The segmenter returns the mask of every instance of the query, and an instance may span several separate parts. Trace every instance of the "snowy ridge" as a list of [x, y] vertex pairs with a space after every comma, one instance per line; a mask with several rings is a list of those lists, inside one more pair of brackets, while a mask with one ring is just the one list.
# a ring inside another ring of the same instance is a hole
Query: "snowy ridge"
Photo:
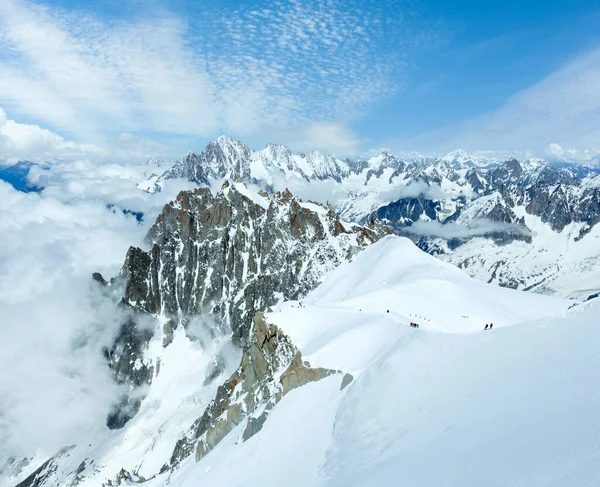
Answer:
[[[591, 326], [596, 309], [579, 305], [569, 312], [574, 302], [485, 285], [419, 251], [409, 240], [389, 236], [366, 249], [351, 263], [342, 265], [302, 302], [281, 303], [265, 317], [288, 335], [311, 364], [352, 372], [355, 381], [340, 392], [340, 375], [334, 375], [291, 392], [275, 406], [259, 433], [242, 442], [243, 424], [231, 431], [217, 447], [197, 463], [190, 457], [176, 471], [156, 477], [148, 486], [186, 487], [212, 484], [278, 486], [284, 477], [287, 486], [387, 485], [405, 482], [420, 485], [504, 485], [521, 481], [527, 485], [594, 485], [600, 458], [593, 441], [600, 428], [570, 412], [572, 407], [591, 413], [600, 403], [600, 398], [580, 381], [581, 370], [592, 370], [599, 362], [596, 354], [579, 354], [579, 348], [590, 350], [589, 338], [597, 337], [597, 327]], [[482, 468], [472, 466], [483, 448], [494, 452], [476, 463]], [[482, 331], [488, 321], [495, 323], [493, 331]], [[562, 455], [577, 461], [557, 464]], [[411, 320], [419, 322], [419, 329], [409, 327]], [[575, 325], [580, 333], [569, 331]], [[562, 425], [556, 430], [547, 425]]]
[[[81, 443], [58, 452], [40, 452], [15, 476], [16, 468], [1, 471], [12, 485], [31, 475], [32, 484], [41, 487], [70, 485], [95, 486], [142, 482], [176, 466], [168, 464], [174, 456], [181, 455], [180, 440], [185, 437], [214, 397], [219, 385], [232, 373], [239, 362], [241, 351], [253, 338], [250, 326], [256, 314], [283, 300], [301, 299], [336, 267], [379, 238], [378, 229], [358, 226], [342, 222], [332, 209], [313, 203], [304, 203], [288, 191], [274, 195], [256, 194], [242, 183], [225, 184], [216, 195], [206, 188], [180, 192], [176, 199], [165, 206], [147, 236], [149, 250], [133, 247], [129, 248], [121, 274], [108, 282], [98, 274], [94, 276], [108, 299], [116, 299], [124, 313], [121, 330], [111, 348], [105, 351], [105, 356], [123, 392], [103, 424], [84, 434]], [[283, 395], [290, 388], [284, 384]]]

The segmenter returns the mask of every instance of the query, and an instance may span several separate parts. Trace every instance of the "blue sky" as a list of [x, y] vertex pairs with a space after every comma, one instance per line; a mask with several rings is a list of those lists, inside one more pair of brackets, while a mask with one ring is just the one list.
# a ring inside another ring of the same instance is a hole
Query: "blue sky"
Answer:
[[299, 150], [322, 149], [345, 155], [385, 147], [397, 152], [412, 151], [439, 153], [462, 147], [468, 150], [535, 155], [586, 161], [600, 153], [600, 1], [560, 1], [446, 2], [438, 0], [281, 0], [273, 2], [223, 0], [219, 1], [61, 0], [39, 2], [0, 0], [0, 157], [27, 157], [34, 153], [74, 158], [79, 154], [107, 156], [119, 153], [142, 157], [158, 153], [175, 156], [198, 148], [222, 133], [243, 139], [257, 147], [269, 142], [284, 142]]
[[[408, 89], [395, 98], [392, 107], [382, 113], [394, 128], [409, 134], [425, 131], [500, 108], [508, 98], [543, 79], [569, 61], [600, 44], [600, 2], [582, 1], [521, 1], [515, 0], [480, 2], [470, 0], [459, 2], [434, 1], [425, 3], [429, 15], [440, 20], [443, 31], [442, 43], [416, 57], [414, 69], [408, 76]], [[412, 123], [406, 122], [399, 127], [394, 123], [395, 111], [413, 113]], [[370, 116], [376, 116], [377, 109]]]

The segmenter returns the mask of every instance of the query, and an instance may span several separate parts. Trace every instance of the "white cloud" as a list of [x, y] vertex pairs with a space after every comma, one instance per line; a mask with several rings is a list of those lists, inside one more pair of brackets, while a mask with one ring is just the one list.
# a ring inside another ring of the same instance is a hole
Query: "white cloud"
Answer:
[[37, 125], [20, 123], [8, 118], [4, 110], [0, 106], [0, 161], [15, 162], [19, 160], [42, 161], [65, 160], [87, 160], [100, 161], [113, 160], [135, 162], [164, 154], [168, 149], [162, 144], [145, 137], [138, 136], [128, 133], [124, 133], [108, 143], [106, 149], [92, 144], [82, 144], [67, 140], [55, 133]]
[[600, 162], [600, 149], [585, 149], [581, 150], [567, 147], [566, 149], [555, 143], [551, 143], [546, 146], [546, 158], [551, 161], [564, 162], [596, 163]]
[[514, 235], [520, 235], [527, 236], [531, 235], [531, 231], [523, 226], [517, 224], [501, 222], [497, 222], [487, 219], [478, 219], [472, 221], [467, 225], [463, 225], [453, 222], [443, 224], [436, 221], [417, 221], [410, 226], [402, 229], [403, 233], [404, 232], [427, 237], [437, 237], [447, 239], [454, 239], [469, 238], [494, 233], [508, 233]]
[[[548, 145], [550, 155], [561, 155], [572, 161], [587, 161], [594, 158], [600, 150], [600, 89], [600, 47], [596, 47], [558, 70], [541, 81], [513, 97], [499, 110], [473, 119], [407, 140], [395, 142], [394, 146], [410, 147], [431, 152], [433, 150], [444, 152], [461, 146], [470, 151], [489, 150], [522, 154], [527, 148], [538, 156], [544, 156]], [[555, 150], [560, 146], [572, 148], [568, 150]]]
[[[274, 130], [289, 130], [308, 126], [317, 120], [347, 122], [357, 116], [368, 106], [398, 88], [397, 73], [410, 55], [427, 37], [418, 27], [406, 22], [403, 13], [412, 7], [396, 0], [387, 0], [367, 7], [355, 0], [296, 1], [288, 0], [267, 6], [242, 7], [237, 10], [225, 9], [183, 18], [165, 10], [132, 20], [104, 21], [87, 12], [46, 7], [24, 0], [0, 3], [0, 102], [16, 117], [25, 116], [76, 140], [85, 140], [103, 148], [120, 133], [144, 133], [207, 137], [223, 131], [241, 137], [268, 135]], [[348, 150], [348, 133], [338, 133], [344, 140], [340, 149]]]
[[344, 124], [338, 123], [316, 122], [308, 125], [300, 129], [295, 133], [285, 132], [277, 134], [278, 139], [289, 145], [292, 149], [307, 152], [315, 150], [333, 154], [340, 157], [358, 154], [365, 141], [358, 138], [357, 134]]
[[50, 455], [96, 423], [102, 425], [108, 408], [118, 391], [101, 356], [101, 346], [109, 344], [116, 331], [116, 317], [115, 308], [94, 294], [89, 274], [95, 270], [116, 272], [130, 243], [136, 243], [140, 236], [134, 219], [109, 212], [102, 204], [87, 202], [76, 206], [62, 203], [54, 198], [20, 193], [0, 181], [0, 249], [0, 314], [2, 318], [2, 339], [0, 343], [0, 368], [11, 373], [0, 374], [0, 430], [4, 432], [0, 448], [0, 457], [36, 453]]
[[393, 202], [405, 198], [410, 198], [423, 197], [423, 198], [435, 201], [447, 199], [450, 195], [442, 190], [441, 186], [435, 185], [430, 185], [423, 181], [418, 181], [403, 185], [397, 185], [388, 190], [382, 191], [378, 194], [381, 201], [388, 201]]
[[36, 160], [42, 160], [60, 158], [96, 157], [105, 155], [103, 151], [91, 145], [77, 144], [66, 140], [60, 136], [48, 130], [35, 125], [18, 123], [13, 120], [9, 120], [4, 110], [0, 107], [0, 160], [17, 160], [21, 159]]
[[[59, 162], [34, 170], [31, 179], [46, 188], [41, 194], [19, 192], [0, 180], [0, 314], [1, 318], [0, 369], [9, 372], [0, 375], [0, 466], [7, 456], [39, 453], [40, 458], [54, 454], [58, 449], [78, 441], [82, 435], [102, 434], [106, 414], [120, 391], [112, 379], [101, 352], [103, 346], [110, 345], [117, 330], [118, 316], [114, 304], [99, 295], [91, 280], [91, 272], [100, 271], [108, 278], [118, 274], [129, 245], [143, 245], [143, 237], [165, 203], [177, 193], [180, 187], [168, 186], [165, 194], [149, 195], [137, 189], [136, 184], [157, 166], [145, 164], [95, 164], [89, 161]], [[140, 225], [133, 216], [123, 214], [120, 209], [131, 209], [145, 213], [146, 217]], [[111, 204], [117, 205], [113, 210], [107, 207]]]

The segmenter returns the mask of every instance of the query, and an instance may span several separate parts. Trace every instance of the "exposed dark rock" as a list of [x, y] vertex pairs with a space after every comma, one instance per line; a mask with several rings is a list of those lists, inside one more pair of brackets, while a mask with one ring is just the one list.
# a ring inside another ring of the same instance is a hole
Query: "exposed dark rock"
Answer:
[[[167, 204], [148, 233], [149, 251], [131, 246], [118, 279], [125, 291], [120, 306], [131, 311], [111, 349], [104, 351], [118, 382], [129, 385], [132, 390], [150, 384], [155, 373], [156, 366], [143, 358], [157, 325], [153, 317], [162, 316], [162, 346], [170, 345], [175, 330], [180, 326], [187, 327], [190, 317], [205, 316], [215, 323], [215, 333], [231, 333], [236, 344], [243, 345], [247, 341], [255, 312], [264, 310], [282, 300], [300, 299], [316, 286], [325, 274], [385, 233], [383, 227], [376, 221], [372, 228], [344, 224], [331, 208], [304, 204], [288, 191], [277, 193], [271, 198], [250, 195], [245, 187], [226, 182], [221, 192], [214, 196], [208, 188], [180, 192], [175, 201]], [[139, 409], [140, 398], [125, 397], [118, 402], [107, 418], [107, 425], [112, 428], [122, 427]], [[218, 377], [218, 366], [209, 376]], [[142, 327], [143, 320], [152, 322]]]
[[[215, 399], [210, 403], [202, 415], [183, 438], [178, 441], [170, 461], [160, 471], [170, 470], [195, 450], [197, 461], [205, 456], [239, 424], [247, 422], [241, 438], [245, 441], [261, 430], [268, 417], [270, 411], [291, 390], [340, 372], [331, 369], [313, 368], [303, 362], [301, 354], [291, 342], [289, 338], [273, 325], [267, 323], [263, 313], [258, 313], [254, 316], [252, 339], [244, 348], [240, 365], [228, 380], [218, 388]], [[342, 384], [350, 382], [345, 375]], [[281, 378], [275, 379], [279, 372]]]
[[340, 390], [342, 390], [348, 386], [353, 380], [354, 378], [351, 374], [347, 373], [343, 376], [340, 388]]
[[401, 199], [380, 208], [375, 213], [380, 219], [390, 221], [394, 227], [399, 228], [410, 225], [420, 219], [422, 215], [426, 215], [430, 219], [436, 221], [438, 218], [438, 213], [441, 209], [440, 203], [427, 199], [423, 196]]
[[138, 412], [141, 404], [141, 398], [133, 398], [127, 395], [122, 395], [109, 413], [106, 420], [106, 424], [109, 429], [120, 429]]
[[103, 287], [108, 285], [108, 283], [100, 273], [95, 272], [95, 273], [92, 274], [92, 279], [97, 282]]

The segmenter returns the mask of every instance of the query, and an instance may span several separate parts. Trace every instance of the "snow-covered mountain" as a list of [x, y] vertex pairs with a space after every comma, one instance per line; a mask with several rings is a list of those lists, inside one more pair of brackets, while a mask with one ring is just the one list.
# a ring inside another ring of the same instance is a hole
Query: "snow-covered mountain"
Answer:
[[[121, 272], [107, 282], [99, 273], [93, 276], [103, 300], [112, 303], [120, 324], [115, 340], [103, 351], [107, 369], [120, 389], [104, 419], [59, 451], [32, 451], [29, 455], [0, 458], [0, 483], [22, 487], [146, 485], [280, 485], [284, 474], [289, 485], [369, 485], [373, 479], [385, 485], [398, 475], [394, 465], [403, 465], [402, 480], [420, 484], [481, 485], [484, 471], [496, 471], [493, 461], [482, 471], [470, 469], [448, 444], [461, 445], [460, 451], [478, 453], [481, 446], [504, 440], [498, 452], [511, 475], [498, 475], [498, 486], [518, 480], [534, 486], [538, 469], [545, 469], [570, 448], [586, 466], [596, 462], [594, 454], [582, 460], [589, 442], [573, 443], [565, 432], [565, 448], [537, 453], [502, 434], [520, 423], [516, 414], [542, 408], [540, 396], [555, 402], [547, 417], [567, 415], [569, 405], [556, 396], [553, 380], [535, 377], [535, 394], [525, 394], [527, 380], [517, 374], [527, 367], [546, 368], [549, 377], [563, 372], [548, 368], [544, 358], [565, 338], [565, 328], [582, 327], [587, 341], [595, 338], [590, 323], [595, 305], [564, 299], [567, 295], [581, 300], [600, 291], [598, 239], [600, 235], [600, 177], [590, 168], [552, 165], [540, 160], [497, 162], [457, 151], [439, 159], [416, 155], [402, 159], [386, 152], [364, 160], [343, 160], [319, 153], [299, 154], [273, 144], [258, 152], [233, 139], [221, 137], [200, 154], [191, 153], [159, 176], [155, 175], [139, 186], [156, 197], [184, 181], [195, 186], [165, 205], [148, 232], [145, 245], [128, 249]], [[590, 355], [581, 359], [570, 349], [560, 353], [566, 365], [560, 383], [580, 408], [594, 408], [598, 402], [572, 380], [577, 368], [597, 366]], [[494, 410], [492, 427], [480, 427], [492, 417], [484, 411], [511, 396], [509, 384], [513, 384], [528, 404]], [[570, 480], [592, 474], [593, 467], [575, 470], [566, 467], [551, 478]], [[440, 467], [419, 478], [425, 451], [431, 451]], [[546, 423], [533, 424], [532, 434], [545, 439]], [[581, 431], [581, 423], [569, 417], [568, 431]], [[501, 375], [486, 363], [489, 356], [499, 364]], [[527, 356], [541, 340], [544, 353]], [[515, 351], [515, 363], [504, 360]], [[539, 291], [536, 295], [509, 288]]]
[[457, 169], [468, 169], [473, 167], [482, 168], [484, 169], [500, 165], [502, 161], [494, 157], [485, 157], [485, 156], [469, 154], [464, 149], [458, 149], [451, 152], [440, 158], [443, 161], [447, 162]]
[[[240, 423], [206, 458], [185, 460], [179, 470], [156, 478], [148, 485], [186, 487], [197, 485], [325, 486], [417, 485], [422, 486], [546, 486], [597, 485], [600, 454], [596, 441], [600, 429], [594, 420], [600, 399], [589, 387], [599, 361], [593, 344], [598, 338], [597, 305], [577, 306], [567, 312], [564, 300], [501, 289], [471, 280], [454, 269], [420, 253], [405, 239], [389, 238], [366, 249], [353, 263], [340, 267], [298, 307], [298, 303], [285, 303], [266, 316], [300, 347], [309, 363], [353, 374], [354, 380], [341, 390], [344, 375], [335, 374], [291, 392], [278, 403], [257, 435], [242, 442], [245, 425]], [[493, 331], [483, 331], [483, 323], [493, 321]], [[543, 318], [542, 309], [559, 315]], [[408, 325], [413, 321], [420, 323], [417, 330]]]
[[600, 263], [595, 247], [596, 225], [600, 219], [600, 177], [595, 169], [581, 165], [551, 164], [539, 159], [499, 161], [458, 150], [439, 158], [418, 155], [400, 158], [385, 152], [367, 159], [343, 160], [320, 153], [296, 154], [282, 145], [270, 145], [259, 151], [250, 150], [245, 144], [227, 137], [220, 137], [199, 154], [191, 153], [163, 174], [144, 182], [140, 187], [149, 191], [158, 191], [167, 180], [179, 177], [204, 186], [218, 187], [225, 178], [243, 180], [253, 188], [271, 192], [288, 189], [301, 197], [331, 204], [343, 219], [363, 223], [375, 216], [385, 221], [401, 234], [410, 237], [424, 250], [460, 266], [477, 278], [510, 287], [566, 296], [586, 297], [600, 289]]
[[155, 176], [141, 184], [141, 188], [151, 192], [159, 191], [166, 180], [178, 178], [183, 178], [199, 184], [207, 184], [218, 179], [243, 179], [249, 182], [258, 182], [267, 186], [272, 186], [280, 179], [298, 178], [308, 180], [321, 180], [330, 179], [339, 181], [350, 173], [351, 169], [347, 163], [337, 158], [317, 152], [306, 154], [293, 153], [285, 146], [272, 144], [259, 151], [252, 151], [244, 143], [222, 135], [215, 142], [209, 142], [204, 151], [200, 153], [189, 152], [183, 159], [159, 176]]
[[[188, 324], [165, 333], [163, 318], [154, 325], [153, 335], [138, 359], [153, 359], [155, 367], [137, 414], [117, 431], [100, 425], [79, 444], [65, 447], [24, 480], [19, 486], [112, 485], [180, 486], [215, 485], [285, 485], [380, 485], [403, 481], [424, 485], [504, 485], [520, 481], [528, 485], [592, 485], [600, 455], [595, 447], [597, 424], [587, 421], [600, 404], [584, 378], [600, 365], [590, 348], [597, 334], [593, 324], [596, 306], [484, 284], [454, 267], [420, 251], [409, 239], [389, 235], [362, 250], [351, 262], [341, 264], [313, 291], [300, 300], [282, 301], [255, 314], [249, 336], [241, 351], [209, 325], [203, 331]], [[36, 458], [21, 472], [21, 479], [42, 461]], [[484, 331], [484, 325], [491, 322], [494, 330]], [[145, 279], [139, 275], [134, 281], [140, 285]], [[556, 462], [567, 455], [571, 462]], [[480, 460], [482, 450], [491, 453]]]
[[[340, 216], [342, 198], [329, 206], [303, 200], [289, 191], [257, 190], [261, 180], [238, 174], [216, 172], [166, 205], [148, 232], [144, 248], [130, 247], [120, 274], [107, 281], [99, 273], [92, 276], [105, 301], [112, 302], [121, 327], [112, 345], [104, 350], [106, 366], [122, 389], [103, 421], [57, 452], [36, 451], [25, 457], [2, 458], [0, 482], [21, 487], [145, 485], [149, 487], [207, 485], [366, 485], [404, 482], [422, 485], [592, 485], [600, 457], [594, 445], [597, 427], [584, 420], [597, 409], [598, 399], [580, 374], [600, 365], [589, 347], [596, 337], [593, 321], [596, 305], [488, 284], [431, 254], [450, 260], [470, 249], [474, 260], [461, 266], [473, 271], [477, 259], [492, 261], [491, 248], [515, 250], [515, 261], [547, 238], [549, 260], [558, 258], [559, 247], [549, 236], [569, 233], [576, 245], [594, 247], [598, 225], [583, 233], [581, 222], [568, 221], [560, 231], [552, 229], [567, 219], [585, 217], [584, 204], [593, 209], [594, 177], [579, 178], [563, 168], [554, 170], [541, 161], [510, 162], [487, 169], [459, 168], [439, 159], [403, 161], [384, 153], [359, 166], [344, 161], [349, 172], [338, 181], [290, 169], [284, 178], [302, 180], [305, 188], [323, 184], [346, 188], [359, 183], [366, 193], [353, 199], [365, 225], [352, 224]], [[581, 203], [560, 214], [547, 208], [535, 217], [526, 208], [539, 203], [537, 193], [551, 184]], [[387, 186], [396, 192], [394, 202], [366, 212], [368, 198]], [[545, 271], [537, 254], [522, 261], [524, 277]], [[383, 219], [418, 242], [391, 234], [376, 216]], [[439, 227], [456, 233], [442, 238], [424, 234]], [[472, 464], [486, 447], [494, 452], [474, 469]], [[231, 163], [243, 151], [222, 151]], [[557, 459], [570, 455], [571, 461], [556, 468]], [[220, 182], [234, 175], [238, 182]], [[559, 432], [548, 426], [562, 424]], [[572, 407], [585, 414], [572, 415]]]
[[[14, 459], [0, 469], [5, 476], [16, 480], [38, 467], [21, 486], [112, 485], [135, 479], [148, 479], [164, 470], [171, 470], [190, 453], [197, 440], [195, 422], [202, 414], [223, 379], [232, 373], [240, 358], [251, 357], [253, 380], [247, 387], [255, 389], [253, 404], [261, 405], [257, 381], [264, 385], [266, 369], [259, 375], [255, 347], [263, 357], [269, 348], [264, 341], [256, 343], [256, 314], [284, 300], [301, 299], [336, 267], [385, 234], [387, 230], [380, 226], [356, 226], [343, 221], [331, 208], [298, 199], [288, 191], [271, 196], [252, 192], [242, 183], [225, 184], [214, 196], [208, 188], [181, 192], [175, 200], [166, 205], [147, 235], [147, 248], [130, 247], [121, 274], [107, 282], [99, 273], [93, 276], [107, 299], [115, 301], [115, 314], [123, 315], [121, 328], [112, 346], [104, 351], [107, 363], [124, 392], [107, 413], [106, 421], [85, 434], [81, 444], [67, 445], [59, 452], [39, 452], [35, 458]], [[287, 365], [296, 354], [294, 345], [285, 341], [285, 352], [275, 348], [268, 370], [276, 364]], [[286, 386], [282, 393], [297, 386], [295, 382]], [[309, 368], [308, 375], [320, 373]]]

